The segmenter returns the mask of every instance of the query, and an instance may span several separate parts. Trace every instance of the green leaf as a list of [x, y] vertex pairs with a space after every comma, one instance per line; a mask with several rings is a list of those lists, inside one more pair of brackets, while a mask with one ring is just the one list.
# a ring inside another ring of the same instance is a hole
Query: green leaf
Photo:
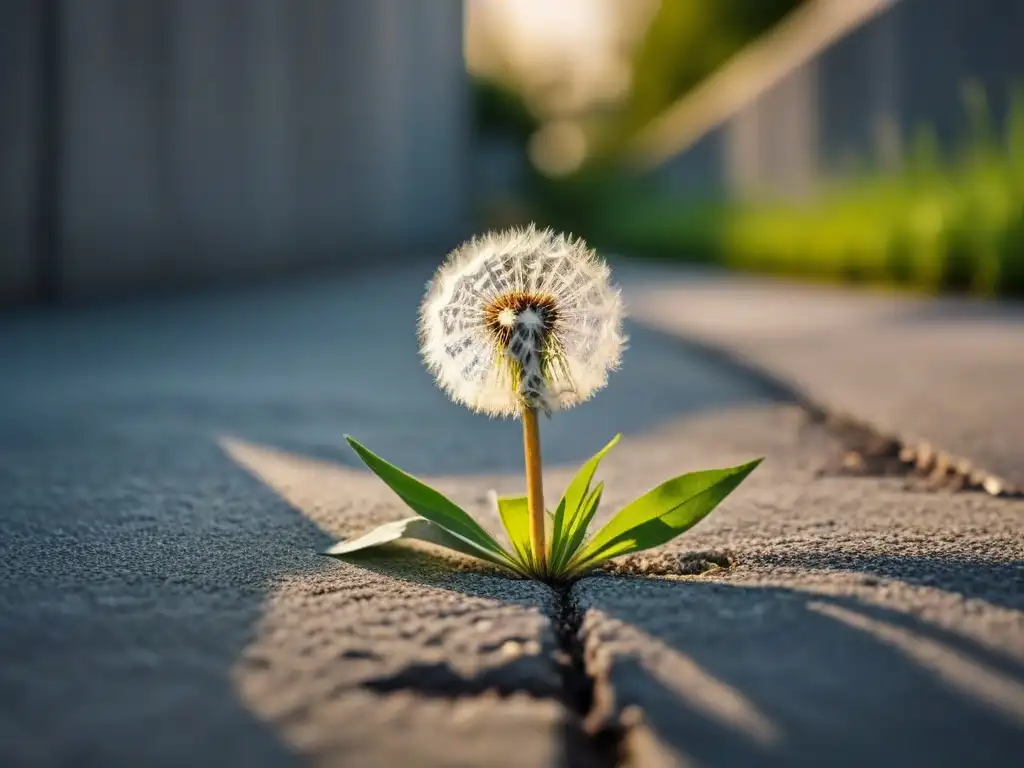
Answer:
[[621, 509], [603, 529], [599, 531], [575, 560], [570, 563], [570, 569], [576, 571], [595, 564], [599, 561], [661, 545], [690, 529], [706, 516], [740, 484], [764, 459], [758, 459], [748, 463], [730, 468], [689, 473], [670, 480], [658, 486]]
[[548, 512], [546, 519], [546, 542], [548, 542], [548, 553], [549, 566], [554, 570], [554, 553], [559, 542], [559, 533], [562, 522], [565, 518], [566, 499], [563, 495], [554, 513]]
[[495, 503], [512, 546], [520, 564], [527, 570], [531, 570], [533, 561], [530, 536], [530, 526], [527, 497], [523, 496], [515, 497], [500, 497], [494, 496]]
[[594, 488], [590, 492], [582, 503], [582, 514], [579, 524], [572, 533], [567, 545], [563, 561], [559, 565], [558, 572], [563, 571], [586, 540], [587, 530], [599, 507], [605, 485], [602, 481]]
[[345, 439], [365, 464], [379, 477], [411, 508], [423, 517], [462, 539], [512, 562], [512, 557], [474, 520], [463, 510], [442, 494], [374, 454], [347, 434]]
[[601, 460], [621, 440], [621, 434], [617, 434], [610, 442], [583, 465], [570, 483], [555, 514], [551, 550], [552, 568], [557, 571], [561, 569], [576, 553], [585, 536], [586, 530], [596, 510], [596, 505], [591, 506], [586, 503], [590, 495], [590, 484]]
[[385, 524], [354, 540], [338, 542], [326, 550], [322, 554], [336, 558], [388, 544], [401, 539], [419, 540], [430, 543], [489, 562], [494, 565], [525, 575], [519, 568], [511, 568], [505, 560], [478, 546], [461, 538], [424, 518], [416, 516]]

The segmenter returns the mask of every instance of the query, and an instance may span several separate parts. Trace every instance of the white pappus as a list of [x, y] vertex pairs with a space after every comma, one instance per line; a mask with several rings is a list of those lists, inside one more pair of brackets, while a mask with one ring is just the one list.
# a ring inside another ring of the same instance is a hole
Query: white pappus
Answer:
[[450, 253], [429, 284], [418, 315], [421, 356], [438, 383], [454, 401], [491, 416], [518, 417], [525, 408], [535, 408], [547, 414], [582, 403], [606, 384], [608, 372], [617, 368], [626, 339], [622, 332], [623, 308], [619, 290], [611, 283], [608, 265], [581, 240], [532, 226], [487, 234], [468, 241]]

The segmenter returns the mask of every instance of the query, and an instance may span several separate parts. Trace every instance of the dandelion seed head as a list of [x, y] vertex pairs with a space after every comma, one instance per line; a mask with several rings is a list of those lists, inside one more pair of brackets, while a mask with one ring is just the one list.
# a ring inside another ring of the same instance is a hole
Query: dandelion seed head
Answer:
[[610, 282], [610, 269], [582, 240], [533, 227], [494, 232], [472, 239], [453, 251], [431, 280], [419, 311], [420, 354], [439, 384], [454, 401], [491, 416], [515, 417], [526, 408], [537, 408], [547, 413], [567, 409], [588, 399], [606, 384], [608, 373], [618, 367], [625, 342], [621, 327], [623, 311], [619, 290]]

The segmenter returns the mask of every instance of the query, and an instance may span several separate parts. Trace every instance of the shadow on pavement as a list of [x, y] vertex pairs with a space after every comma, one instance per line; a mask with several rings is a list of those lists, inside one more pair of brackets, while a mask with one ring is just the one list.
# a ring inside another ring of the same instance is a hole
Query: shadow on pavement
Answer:
[[[34, 432], [50, 423], [85, 429], [92, 420], [120, 419], [160, 429], [224, 433], [323, 460], [358, 466], [342, 437], [348, 432], [389, 460], [416, 474], [477, 474], [521, 469], [519, 426], [514, 422], [487, 419], [449, 401], [434, 383], [419, 359], [415, 335], [417, 306], [432, 268], [407, 266], [393, 271], [296, 283], [278, 288], [65, 310], [54, 314], [32, 314], [0, 327], [0, 359], [6, 362], [0, 378], [0, 401], [11, 414], [0, 413], [0, 429]], [[542, 425], [546, 464], [578, 464], [618, 433], [640, 434], [681, 416], [745, 405], [795, 401], [792, 393], [737, 363], [638, 323], [626, 323], [630, 340], [620, 368], [593, 400]]]
[[330, 539], [267, 487], [243, 471], [209, 440], [159, 434], [136, 424], [117, 427], [38, 432], [21, 445], [0, 444], [0, 644], [0, 764], [15, 765], [279, 766], [299, 763], [297, 755], [240, 700], [230, 672], [245, 648], [252, 642], [268, 592], [279, 578], [325, 567], [312, 553]]
[[[417, 371], [410, 371], [405, 389], [381, 404], [348, 403], [341, 395], [329, 401], [306, 400], [301, 390], [302, 374], [275, 396], [276, 402], [259, 401], [246, 405], [228, 400], [208, 408], [204, 416], [223, 433], [322, 461], [364, 469], [342, 438], [349, 433], [380, 456], [414, 474], [467, 476], [493, 473], [522, 472], [521, 428], [517, 421], [491, 419], [454, 404]], [[633, 436], [653, 430], [681, 417], [745, 406], [795, 402], [795, 397], [779, 383], [757, 377], [740, 364], [662, 332], [629, 323], [630, 344], [621, 370], [611, 374], [607, 387], [582, 406], [541, 422], [545, 465], [577, 465], [588, 458], [618, 432]]]
[[859, 554], [824, 550], [816, 553], [783, 554], [773, 553], [756, 557], [756, 562], [763, 565], [860, 573], [884, 579], [893, 579], [920, 586], [931, 587], [969, 599], [978, 598], [990, 604], [1013, 610], [1024, 610], [1024, 560], [988, 560], [977, 557], [947, 556], [909, 556], [874, 554]]
[[599, 577], [582, 581], [573, 589], [581, 611], [589, 609], [582, 628], [589, 643], [610, 642], [614, 655], [609, 674], [617, 706], [643, 705], [646, 723], [661, 742], [704, 765], [971, 765], [1009, 763], [1024, 745], [1024, 672], [1020, 665], [967, 638], [916, 616], [856, 600], [787, 588], [694, 581]]
[[[953, 765], [1009, 763], [1024, 744], [1024, 665], [978, 642], [907, 612], [884, 607], [854, 598], [781, 587], [734, 585], [724, 582], [599, 575], [582, 580], [573, 587], [574, 608], [583, 615], [581, 638], [590, 660], [610, 658], [610, 666], [601, 667], [598, 695], [617, 712], [635, 704], [643, 709], [643, 725], [675, 753], [707, 765]], [[390, 554], [361, 555], [350, 560], [359, 567], [468, 594], [495, 594], [474, 589], [476, 579], [503, 578], [489, 569], [455, 575], [445, 558], [392, 546]], [[422, 674], [370, 683], [391, 691], [396, 684], [428, 697], [451, 698], [491, 691], [500, 695], [512, 693], [483, 679], [464, 680], [448, 670], [428, 669]], [[567, 731], [566, 749], [579, 738], [578, 728]], [[907, 562], [904, 576], [921, 564]]]

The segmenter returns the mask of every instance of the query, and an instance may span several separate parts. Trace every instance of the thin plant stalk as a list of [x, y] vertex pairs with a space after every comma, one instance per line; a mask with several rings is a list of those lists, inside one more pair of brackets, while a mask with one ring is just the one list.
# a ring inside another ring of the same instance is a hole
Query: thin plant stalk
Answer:
[[524, 451], [531, 547], [535, 566], [539, 573], [545, 573], [547, 569], [547, 558], [545, 536], [545, 517], [543, 495], [542, 468], [539, 428], [536, 409], [525, 408], [522, 415], [524, 443]]

